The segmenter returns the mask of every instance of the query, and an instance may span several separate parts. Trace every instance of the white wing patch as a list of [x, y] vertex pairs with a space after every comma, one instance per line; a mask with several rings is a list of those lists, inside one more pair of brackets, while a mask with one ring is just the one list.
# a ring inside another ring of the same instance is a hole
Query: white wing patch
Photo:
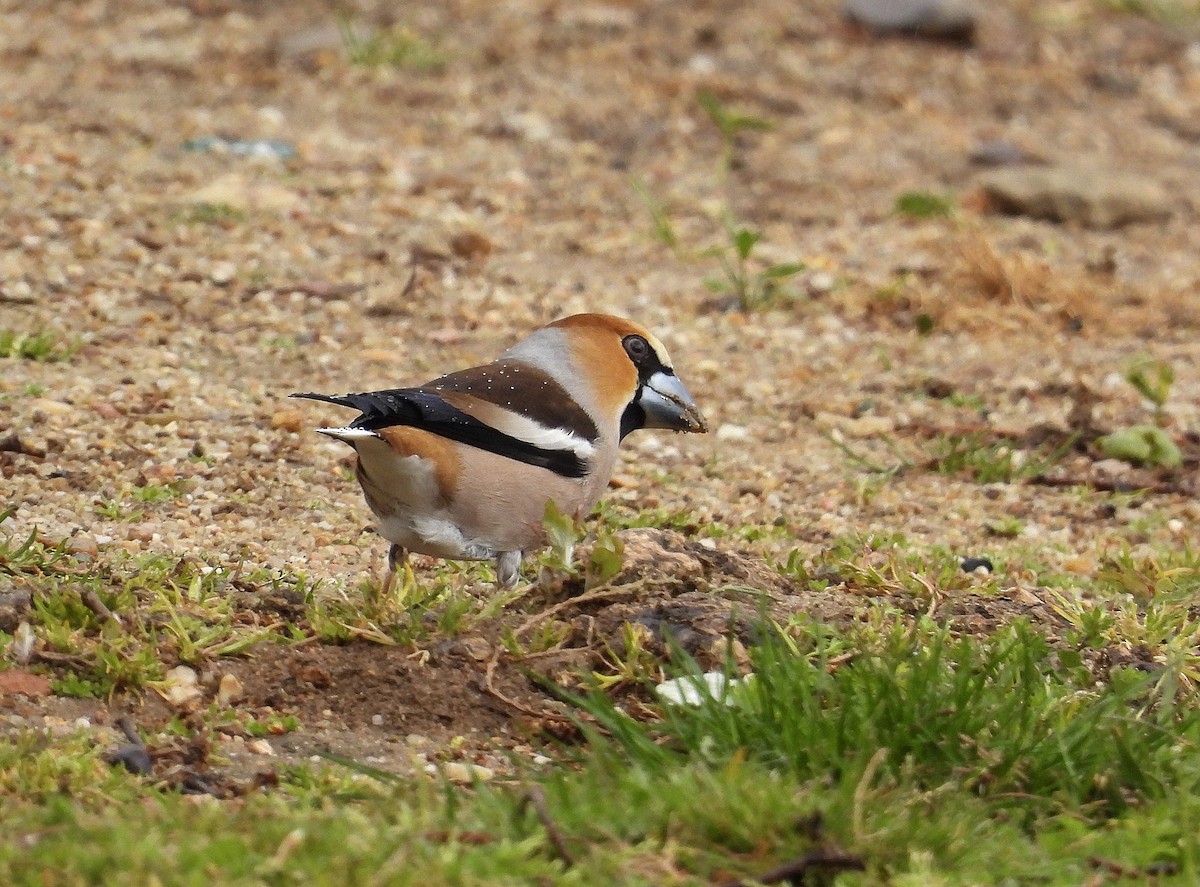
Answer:
[[491, 423], [496, 430], [521, 441], [543, 450], [570, 451], [582, 460], [587, 460], [596, 452], [593, 444], [569, 431], [559, 428], [551, 428], [519, 414], [507, 411], [502, 420]]
[[373, 431], [359, 428], [343, 427], [327, 427], [316, 429], [318, 432], [353, 445], [354, 441], [370, 438], [378, 438], [378, 435]]

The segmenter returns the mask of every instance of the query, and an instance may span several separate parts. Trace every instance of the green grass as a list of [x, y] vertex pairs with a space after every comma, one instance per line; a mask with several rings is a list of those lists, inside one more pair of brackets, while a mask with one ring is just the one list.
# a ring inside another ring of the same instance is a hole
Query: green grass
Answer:
[[1143, 17], [1169, 25], [1194, 30], [1200, 19], [1200, 3], [1195, 0], [1096, 0], [1097, 5], [1101, 8]]
[[896, 198], [894, 209], [897, 214], [911, 218], [920, 219], [946, 217], [953, 214], [954, 206], [952, 200], [942, 195], [924, 191], [913, 191], [903, 193]]
[[[1158, 687], [1152, 674], [1120, 669], [1105, 683], [1059, 666], [1042, 636], [1019, 624], [986, 641], [956, 637], [929, 622], [894, 623], [848, 631], [812, 624], [790, 626], [753, 650], [754, 677], [730, 706], [713, 701], [697, 707], [616, 704], [602, 692], [577, 700], [589, 720], [587, 745], [561, 748], [564, 765], [505, 784], [458, 788], [425, 779], [393, 777], [363, 765], [286, 767], [275, 790], [234, 801], [197, 803], [107, 766], [95, 746], [68, 738], [52, 743], [33, 735], [0, 746], [0, 796], [5, 802], [7, 842], [0, 844], [0, 880], [12, 884], [84, 884], [115, 870], [137, 882], [241, 884], [283, 883], [492, 884], [710, 884], [758, 874], [818, 849], [842, 851], [866, 869], [820, 882], [850, 885], [1083, 883], [1097, 865], [1115, 866], [1165, 885], [1193, 883], [1200, 867], [1200, 711]], [[534, 785], [542, 795], [542, 813], [526, 799]]]
[[228, 228], [246, 221], [248, 217], [246, 211], [229, 203], [219, 202], [200, 202], [190, 206], [176, 215], [176, 219], [185, 223], [192, 224], [213, 225]]
[[801, 261], [766, 262], [754, 256], [755, 249], [764, 237], [760, 230], [737, 218], [730, 189], [731, 176], [738, 165], [739, 138], [745, 132], [770, 130], [774, 126], [770, 122], [727, 106], [714, 94], [701, 91], [696, 101], [720, 136], [721, 148], [715, 177], [716, 183], [723, 195], [718, 215], [721, 231], [716, 242], [701, 250], [689, 250], [682, 244], [670, 214], [641, 178], [634, 176], [631, 186], [650, 214], [654, 239], [669, 249], [679, 261], [695, 258], [715, 259], [719, 273], [707, 276], [702, 282], [709, 291], [728, 300], [730, 306], [746, 312], [788, 307], [801, 298], [801, 292], [788, 283], [808, 267]]
[[[527, 742], [556, 761], [537, 770], [516, 757], [514, 778], [466, 787], [378, 771], [368, 760], [274, 765], [274, 787], [229, 800], [185, 798], [161, 769], [139, 778], [105, 762], [111, 746], [89, 734], [11, 733], [0, 741], [0, 798], [7, 828], [0, 846], [0, 884], [94, 884], [118, 870], [132, 883], [279, 884], [722, 884], [761, 874], [815, 851], [844, 853], [864, 871], [812, 872], [804, 883], [839, 885], [1075, 885], [1123, 871], [1129, 883], [1190, 884], [1200, 875], [1200, 668], [1200, 555], [1175, 541], [1158, 515], [1138, 548], [1111, 545], [1096, 551], [1093, 576], [1055, 572], [1063, 552], [1004, 532], [993, 536], [997, 574], [982, 578], [962, 572], [958, 553], [894, 533], [864, 533], [833, 540], [817, 555], [793, 556], [782, 570], [816, 592], [836, 578], [865, 601], [858, 619], [831, 626], [800, 617], [756, 628], [744, 668], [754, 674], [726, 703], [667, 706], [652, 691], [664, 675], [694, 675], [698, 668], [683, 655], [663, 658], [634, 625], [597, 646], [597, 658], [566, 684], [590, 689], [572, 700], [580, 731], [573, 739], [550, 739], [529, 722]], [[372, 641], [425, 650], [468, 627], [495, 626], [506, 603], [522, 623], [533, 600], [471, 594], [491, 573], [487, 565], [440, 567], [384, 597], [374, 585], [356, 589], [317, 585], [302, 574], [102, 550], [97, 558], [82, 557], [31, 536], [0, 538], [0, 576], [35, 592], [27, 619], [51, 659], [23, 666], [50, 674], [59, 694], [104, 699], [118, 690], [151, 693], [168, 669], [184, 661], [200, 669], [263, 643]], [[913, 596], [921, 611], [943, 599], [1005, 596], [1007, 568], [1044, 590], [1066, 625], [1051, 636], [1020, 622], [983, 636], [869, 603], [880, 593]], [[219, 752], [219, 735], [304, 734], [308, 726], [291, 714], [213, 707], [173, 719], [147, 740], [154, 749], [198, 742]], [[548, 621], [509, 647], [540, 682], [564, 680], [536, 654], [565, 640], [568, 624]], [[610, 505], [590, 527], [607, 543], [615, 527], [640, 522]], [[122, 497], [145, 508], [170, 508], [170, 487], [154, 486]], [[262, 601], [291, 600], [291, 616], [257, 618]], [[124, 621], [119, 630], [85, 603], [90, 591]], [[660, 513], [650, 520], [698, 533], [688, 514]], [[0, 667], [10, 667], [11, 636], [0, 635]], [[747, 528], [723, 528], [737, 539]]]
[[[81, 347], [79, 343], [63, 344], [57, 335], [51, 332], [29, 333], [0, 328], [0, 359], [16, 358], [34, 361], [55, 362], [67, 360]], [[26, 394], [35, 393], [27, 389]]]
[[1073, 439], [1056, 446], [1044, 445], [1030, 450], [1022, 449], [1013, 441], [992, 438], [981, 434], [949, 434], [935, 439], [930, 444], [926, 464], [932, 470], [942, 474], [961, 475], [981, 484], [996, 483], [1010, 483], [1044, 474], [1067, 454], [1075, 443]]
[[348, 16], [342, 15], [336, 19], [347, 61], [354, 66], [370, 68], [390, 67], [419, 72], [437, 72], [444, 69], [448, 61], [448, 55], [433, 42], [405, 26], [401, 25], [381, 30], [365, 30], [356, 26]]

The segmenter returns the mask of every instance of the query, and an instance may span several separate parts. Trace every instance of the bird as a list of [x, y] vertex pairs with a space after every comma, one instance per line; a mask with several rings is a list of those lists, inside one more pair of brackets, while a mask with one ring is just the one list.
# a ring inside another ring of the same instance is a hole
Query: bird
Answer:
[[382, 537], [390, 543], [382, 594], [388, 594], [398, 570], [407, 569], [410, 551], [449, 560], [494, 560], [498, 585], [509, 590], [518, 584], [523, 554], [546, 544], [544, 521], [551, 501], [559, 512], [578, 521], [587, 516], [609, 484], [622, 439], [642, 428], [707, 433], [707, 422], [675, 370], [664, 344], [639, 323], [609, 314], [585, 313], [561, 318], [533, 331], [490, 363], [453, 372], [416, 387], [334, 395], [300, 391], [290, 395], [356, 409], [360, 414], [346, 426], [317, 428], [317, 432], [350, 445], [357, 453], [355, 473]]

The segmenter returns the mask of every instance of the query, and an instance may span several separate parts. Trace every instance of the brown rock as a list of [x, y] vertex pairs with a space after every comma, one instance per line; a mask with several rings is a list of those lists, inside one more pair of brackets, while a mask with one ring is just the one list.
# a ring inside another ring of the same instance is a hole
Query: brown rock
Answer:
[[1159, 182], [1142, 175], [1090, 168], [1058, 166], [1006, 168], [993, 170], [982, 176], [979, 181], [989, 206], [997, 212], [1062, 222], [1075, 222], [1090, 228], [1111, 229], [1130, 223], [1160, 219], [1170, 214], [1170, 198]]
[[0, 671], [0, 695], [21, 695], [33, 698], [39, 698], [50, 695], [51, 691], [50, 679], [46, 676], [17, 669]]
[[280, 410], [273, 414], [271, 421], [271, 428], [277, 430], [283, 430], [291, 432], [299, 432], [303, 425], [303, 416], [301, 412], [297, 410]]

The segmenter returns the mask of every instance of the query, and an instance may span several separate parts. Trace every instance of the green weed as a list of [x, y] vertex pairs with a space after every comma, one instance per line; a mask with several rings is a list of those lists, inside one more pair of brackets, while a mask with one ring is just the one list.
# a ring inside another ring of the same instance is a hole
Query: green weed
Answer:
[[953, 202], [948, 198], [931, 192], [921, 191], [910, 191], [899, 195], [896, 199], [894, 209], [897, 214], [916, 219], [923, 219], [950, 216], [953, 212]]
[[[761, 232], [737, 220], [727, 194], [719, 214], [723, 238], [720, 242], [697, 253], [698, 258], [716, 259], [721, 274], [705, 277], [704, 284], [713, 293], [730, 297], [741, 311], [754, 311], [785, 306], [799, 297], [799, 293], [787, 285], [787, 281], [806, 269], [806, 264], [797, 261], [766, 263], [754, 260], [753, 253], [763, 236]], [[727, 107], [714, 94], [703, 92], [696, 99], [720, 135], [721, 147], [717, 178], [722, 191], [726, 190], [729, 178], [736, 165], [736, 153], [739, 136], [744, 132], [771, 129], [769, 122]], [[634, 178], [632, 187], [651, 215], [654, 238], [672, 251], [679, 259], [688, 259], [691, 253], [681, 243], [669, 213], [641, 179]]]
[[754, 311], [784, 305], [798, 297], [797, 293], [786, 287], [785, 281], [806, 269], [803, 263], [796, 262], [780, 263], [759, 267], [751, 262], [751, 254], [761, 239], [761, 233], [738, 224], [728, 215], [722, 220], [728, 242], [702, 251], [701, 256], [716, 258], [722, 273], [719, 277], [707, 277], [703, 283], [713, 293], [732, 296], [743, 311]]
[[1099, 439], [1096, 444], [1106, 456], [1136, 464], [1177, 468], [1182, 465], [1182, 453], [1165, 430], [1165, 407], [1174, 382], [1174, 369], [1170, 364], [1143, 356], [1133, 361], [1125, 368], [1124, 379], [1152, 406], [1154, 425], [1140, 424], [1121, 429]]
[[200, 202], [191, 205], [176, 216], [179, 220], [189, 224], [195, 224], [214, 225], [228, 228], [246, 221], [248, 217], [243, 209], [224, 202]]
[[346, 58], [351, 65], [370, 68], [391, 67], [423, 72], [438, 72], [445, 68], [448, 60], [446, 53], [426, 38], [405, 26], [398, 26], [385, 30], [364, 32], [357, 28], [349, 16], [341, 15], [336, 20]]
[[[4, 329], [0, 329], [0, 359], [14, 358], [46, 362], [57, 362], [67, 360], [81, 347], [79, 343], [63, 344], [57, 335], [51, 332], [27, 333]], [[30, 388], [35, 386], [29, 386], [26, 390], [27, 395], [31, 393]]]
[[929, 469], [941, 474], [963, 475], [980, 484], [1013, 482], [1043, 475], [1064, 458], [1076, 442], [1073, 437], [1056, 446], [1044, 446], [1031, 451], [1018, 448], [1011, 442], [974, 434], [950, 434], [931, 441], [926, 464]]
[[955, 638], [945, 629], [921, 621], [915, 625], [895, 624], [876, 643], [837, 667], [845, 646], [831, 647], [823, 631], [810, 631], [790, 640], [774, 639], [753, 651], [753, 677], [732, 706], [717, 701], [697, 707], [663, 706], [659, 724], [635, 726], [603, 696], [594, 694], [579, 703], [638, 764], [653, 768], [673, 767], [680, 759], [727, 760], [740, 755], [800, 779], [860, 780], [868, 770], [915, 781], [931, 790], [950, 781], [1014, 807], [1055, 801], [1102, 816], [1127, 811], [1134, 796], [1161, 798], [1178, 778], [1200, 778], [1194, 755], [1200, 750], [1200, 712], [1156, 690], [1153, 678], [1133, 670], [1113, 672], [1106, 686], [1079, 685], [1052, 667], [1045, 639], [1020, 622], [989, 638]]

